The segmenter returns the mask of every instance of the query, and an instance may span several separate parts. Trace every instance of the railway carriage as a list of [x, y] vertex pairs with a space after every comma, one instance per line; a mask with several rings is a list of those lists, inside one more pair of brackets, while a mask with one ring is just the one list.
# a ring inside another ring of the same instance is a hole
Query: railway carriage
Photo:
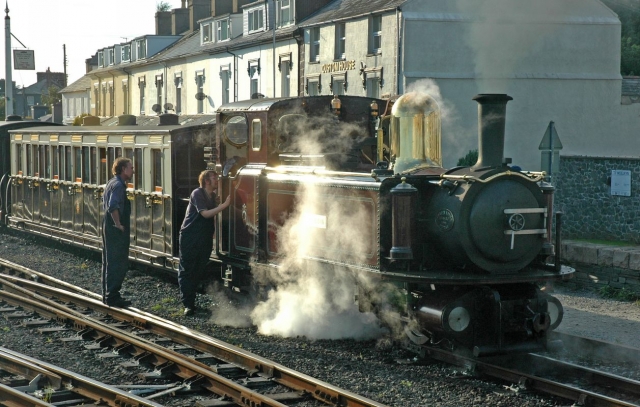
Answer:
[[171, 270], [177, 270], [178, 234], [191, 190], [198, 186], [198, 174], [213, 160], [212, 151], [215, 136], [213, 124], [190, 126], [179, 126], [175, 115], [166, 115], [158, 126], [131, 126], [132, 116], [121, 116], [123, 125], [109, 127], [95, 126], [34, 127], [10, 131], [11, 171], [5, 192], [8, 204], [6, 221], [8, 226], [79, 246], [100, 250], [102, 245], [101, 230], [104, 213], [101, 209], [101, 199], [105, 184], [112, 177], [111, 168], [115, 158], [122, 156], [132, 158], [135, 172], [127, 187], [127, 196], [132, 204], [131, 245], [130, 257], [136, 261]]

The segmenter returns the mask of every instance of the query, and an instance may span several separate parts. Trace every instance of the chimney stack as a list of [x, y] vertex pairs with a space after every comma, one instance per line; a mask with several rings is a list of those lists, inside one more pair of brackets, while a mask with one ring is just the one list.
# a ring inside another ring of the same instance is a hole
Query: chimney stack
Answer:
[[476, 171], [483, 169], [502, 166], [503, 162], [506, 118], [506, 105], [508, 101], [513, 100], [513, 98], [505, 94], [479, 94], [472, 98], [478, 103], [478, 160], [471, 170]]
[[155, 13], [156, 25], [156, 35], [172, 35], [172, 13], [169, 11], [159, 11]]

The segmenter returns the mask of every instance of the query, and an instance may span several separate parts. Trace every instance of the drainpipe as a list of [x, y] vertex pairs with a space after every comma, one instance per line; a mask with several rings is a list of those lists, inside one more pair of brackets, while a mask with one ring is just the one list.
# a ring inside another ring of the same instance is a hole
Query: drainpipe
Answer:
[[233, 91], [234, 95], [233, 100], [235, 103], [237, 100], [237, 62], [238, 56], [229, 50], [229, 47], [226, 47], [226, 52], [230, 54], [234, 57], [233, 60]]

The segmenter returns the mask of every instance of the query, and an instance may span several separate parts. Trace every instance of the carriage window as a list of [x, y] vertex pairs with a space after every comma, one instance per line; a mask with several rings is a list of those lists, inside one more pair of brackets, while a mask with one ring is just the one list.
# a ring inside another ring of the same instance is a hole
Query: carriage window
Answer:
[[97, 174], [96, 170], [97, 160], [97, 148], [95, 147], [91, 147], [90, 150], [91, 152], [89, 165], [90, 163], [90, 183], [96, 185], [97, 183]]
[[100, 177], [99, 182], [101, 184], [106, 184], [106, 183], [109, 178], [109, 172], [107, 158], [107, 152], [106, 148], [102, 147], [100, 148], [99, 149], [100, 158], [99, 177]]
[[134, 152], [133, 164], [134, 166], [134, 185], [136, 189], [142, 189], [142, 171], [137, 169], [142, 168], [142, 148], [136, 148]]
[[124, 157], [133, 160], [133, 148], [125, 148], [124, 151]]
[[26, 150], [26, 175], [28, 176], [32, 176], [33, 172], [32, 165], [32, 150], [31, 145], [27, 145]]
[[32, 152], [33, 176], [38, 177], [39, 177], [40, 173], [40, 155], [39, 146], [37, 145], [32, 145]]
[[261, 123], [260, 119], [254, 119], [252, 123], [252, 147], [254, 151], [259, 151], [261, 148], [262, 135], [261, 130]]
[[74, 147], [74, 172], [73, 170], [74, 175], [72, 179], [72, 181], [78, 182], [82, 182], [82, 149], [79, 147]]
[[57, 146], [52, 146], [52, 179], [56, 180], [60, 179], [59, 154], [59, 147]]
[[45, 150], [45, 146], [43, 145], [39, 145], [41, 146], [38, 146], [39, 151], [38, 156], [39, 156], [38, 171], [38, 175], [36, 176], [42, 177], [46, 177], [45, 173], [46, 173], [47, 169], [45, 163], [45, 159], [46, 155]]
[[153, 185], [156, 192], [162, 192], [162, 154], [161, 150], [157, 150], [153, 149], [152, 152], [152, 161], [153, 165], [152, 172]]
[[107, 177], [105, 180], [105, 182], [113, 176], [112, 169], [112, 167], [116, 157], [115, 152], [115, 148], [111, 146], [108, 150], [107, 163]]
[[44, 154], [43, 152], [44, 159], [44, 177], [48, 179], [51, 179], [52, 170], [51, 165], [51, 159], [50, 152], [51, 154], [51, 149], [49, 145], [47, 145], [42, 147], [44, 147]]
[[23, 175], [22, 158], [23, 147], [22, 144], [16, 144], [16, 158], [17, 156], [16, 165], [16, 174], [19, 175]]
[[243, 116], [234, 116], [229, 118], [224, 125], [223, 131], [226, 138], [231, 144], [238, 146], [244, 145], [247, 141], [247, 132], [248, 128], [246, 120]]
[[64, 149], [64, 170], [65, 168], [64, 179], [66, 181], [72, 181], [72, 160], [71, 147], [69, 146], [65, 146]]
[[81, 158], [82, 162], [81, 169], [81, 178], [83, 183], [89, 183], [90, 173], [90, 168], [89, 159], [90, 161], [89, 147], [84, 146], [86, 147], [82, 147]]

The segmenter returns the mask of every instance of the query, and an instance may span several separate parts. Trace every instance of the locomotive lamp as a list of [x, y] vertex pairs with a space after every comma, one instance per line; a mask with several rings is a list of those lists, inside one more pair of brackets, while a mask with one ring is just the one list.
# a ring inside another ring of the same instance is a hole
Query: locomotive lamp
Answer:
[[341, 100], [339, 99], [337, 94], [334, 94], [334, 96], [332, 100], [331, 101], [331, 107], [334, 112], [337, 116], [340, 115], [341, 107]]
[[402, 182], [390, 191], [392, 199], [392, 247], [390, 251], [390, 260], [409, 260], [413, 259], [412, 247], [413, 235], [413, 226], [414, 202], [418, 191], [410, 184], [406, 183], [406, 178], [402, 177]]

